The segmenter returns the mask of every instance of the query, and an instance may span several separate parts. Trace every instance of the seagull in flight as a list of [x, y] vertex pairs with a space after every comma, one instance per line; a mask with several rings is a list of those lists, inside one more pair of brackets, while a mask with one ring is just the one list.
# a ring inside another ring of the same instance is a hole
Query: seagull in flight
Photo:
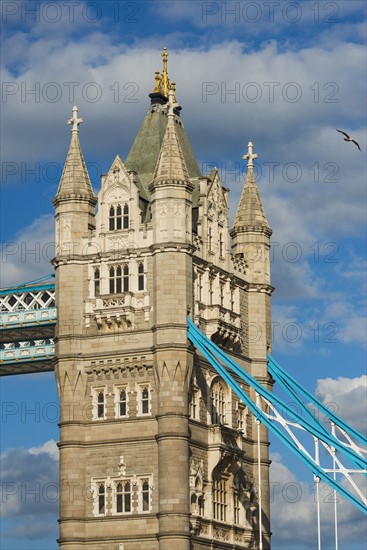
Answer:
[[345, 136], [344, 141], [346, 141], [353, 142], [358, 148], [361, 152], [361, 149], [358, 143], [353, 139], [345, 132], [338, 129], [337, 130], [338, 132], [343, 134]]

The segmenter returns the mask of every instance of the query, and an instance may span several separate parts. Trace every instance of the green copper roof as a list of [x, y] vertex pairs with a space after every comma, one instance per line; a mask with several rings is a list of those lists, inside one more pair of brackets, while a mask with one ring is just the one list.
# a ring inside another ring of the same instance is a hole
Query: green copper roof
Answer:
[[[154, 174], [164, 137], [167, 124], [166, 106], [154, 103], [149, 109], [144, 119], [126, 159], [125, 164], [128, 170], [134, 170], [138, 174], [141, 185], [140, 191], [142, 198], [149, 200], [150, 196], [148, 189], [148, 185], [153, 181]], [[179, 116], [175, 116], [177, 135], [190, 179], [201, 177], [201, 173], [186, 133]]]

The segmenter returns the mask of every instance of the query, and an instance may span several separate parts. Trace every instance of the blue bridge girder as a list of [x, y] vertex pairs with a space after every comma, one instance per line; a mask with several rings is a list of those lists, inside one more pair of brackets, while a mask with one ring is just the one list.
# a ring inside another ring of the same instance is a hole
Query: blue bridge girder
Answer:
[[26, 374], [53, 370], [54, 346], [53, 340], [57, 318], [57, 310], [55, 304], [55, 285], [53, 281], [44, 281], [54, 276], [53, 274], [38, 280], [15, 287], [0, 290], [0, 376], [14, 374]]

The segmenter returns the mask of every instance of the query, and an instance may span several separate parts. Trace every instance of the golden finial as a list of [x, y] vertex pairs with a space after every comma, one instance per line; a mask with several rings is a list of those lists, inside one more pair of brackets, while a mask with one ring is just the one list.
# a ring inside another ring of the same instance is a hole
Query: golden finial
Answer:
[[155, 84], [154, 93], [159, 93], [161, 91], [160, 82], [160, 75], [159, 71], [156, 71], [155, 74]]
[[163, 61], [162, 85], [162, 90], [163, 94], [167, 97], [168, 96], [169, 84], [168, 74], [167, 67], [168, 54], [167, 49], [168, 48], [164, 47], [162, 55]]

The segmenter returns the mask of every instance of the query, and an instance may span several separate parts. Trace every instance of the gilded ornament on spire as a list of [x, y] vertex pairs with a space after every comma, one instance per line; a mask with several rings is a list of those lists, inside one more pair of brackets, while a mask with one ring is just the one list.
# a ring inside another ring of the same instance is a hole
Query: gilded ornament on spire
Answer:
[[170, 82], [168, 75], [168, 71], [167, 67], [168, 61], [168, 52], [166, 47], [164, 47], [162, 55], [163, 61], [163, 70], [161, 74], [158, 70], [155, 73], [155, 84], [154, 93], [160, 93], [167, 97], [170, 90], [175, 91], [175, 84]]

